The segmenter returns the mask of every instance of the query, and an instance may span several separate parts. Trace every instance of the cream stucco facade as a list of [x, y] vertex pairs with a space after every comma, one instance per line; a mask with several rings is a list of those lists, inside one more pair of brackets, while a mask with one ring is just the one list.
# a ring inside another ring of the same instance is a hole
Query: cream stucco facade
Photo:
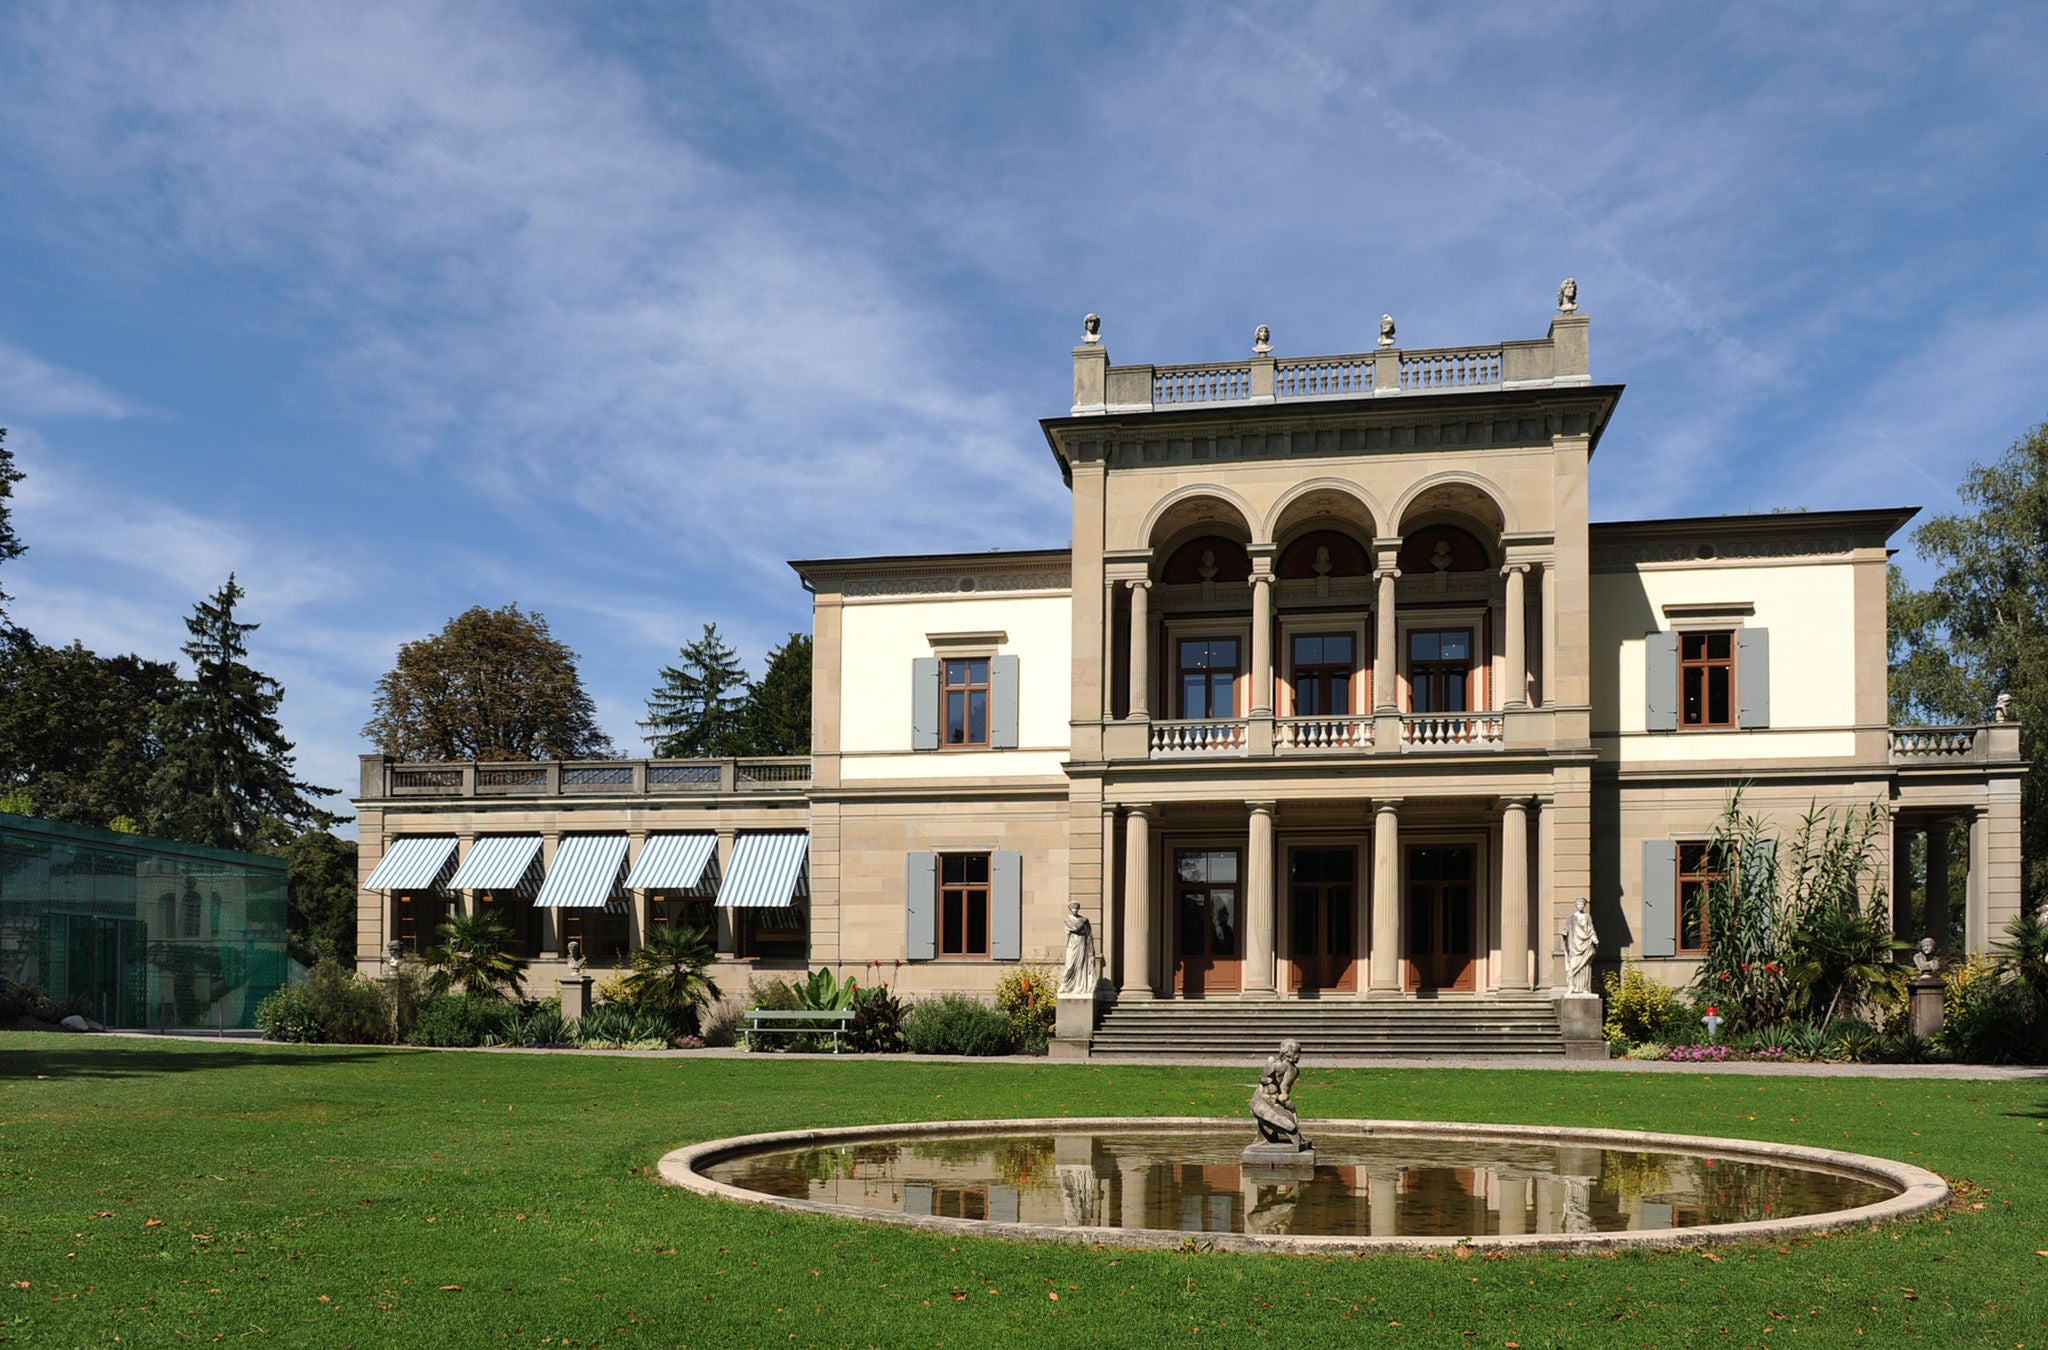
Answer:
[[[813, 753], [803, 761], [547, 766], [492, 786], [493, 766], [364, 765], [364, 949], [396, 935], [394, 891], [367, 886], [389, 839], [443, 832], [468, 842], [489, 834], [593, 832], [630, 836], [610, 896], [620, 952], [657, 916], [653, 891], [624, 884], [656, 835], [711, 834], [718, 856], [688, 900], [720, 918], [720, 944], [735, 966], [825, 964], [915, 993], [987, 989], [1014, 963], [1057, 960], [1072, 900], [1098, 935], [1103, 1001], [1535, 999], [1558, 987], [1563, 922], [1577, 898], [1589, 899], [1606, 965], [1639, 961], [1682, 983], [1698, 957], [1673, 859], [1707, 836], [1738, 785], [1751, 808], [1790, 821], [1814, 804], [1885, 808], [1897, 833], [1960, 841], [1970, 857], [1966, 896], [1900, 891], [1897, 924], [1984, 947], [2019, 904], [2017, 727], [1892, 728], [1885, 718], [1885, 557], [1910, 509], [1599, 523], [1587, 519], [1589, 469], [1623, 392], [1590, 376], [1588, 320], [1561, 313], [1544, 338], [1473, 348], [1161, 367], [1112, 365], [1099, 342], [1074, 349], [1075, 405], [1041, 427], [1074, 502], [1069, 549], [814, 560], [793, 564], [814, 595]], [[808, 843], [801, 888], [762, 898], [740, 839], [801, 833]], [[569, 930], [548, 913], [530, 931], [551, 955]]]

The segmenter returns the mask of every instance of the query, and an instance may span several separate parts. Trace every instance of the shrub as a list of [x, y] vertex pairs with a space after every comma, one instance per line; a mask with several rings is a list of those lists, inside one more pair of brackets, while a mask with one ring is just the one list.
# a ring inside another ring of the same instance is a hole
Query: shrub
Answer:
[[262, 1001], [255, 1015], [256, 1024], [266, 1040], [289, 1043], [314, 1043], [320, 1040], [320, 1029], [307, 1004], [304, 983], [280, 987]]
[[903, 1036], [910, 1050], [919, 1054], [950, 1054], [976, 1056], [1000, 1056], [1015, 1052], [1017, 1041], [1012, 1021], [1005, 1012], [970, 996], [955, 993], [917, 1002], [902, 1019]]
[[1670, 1051], [1670, 1047], [1659, 1042], [1649, 1041], [1630, 1046], [1623, 1054], [1623, 1058], [1634, 1061], [1652, 1061], [1665, 1059]]
[[631, 971], [622, 979], [624, 997], [619, 1003], [637, 1013], [660, 1019], [665, 1033], [692, 1034], [699, 1029], [703, 1008], [723, 997], [718, 986], [705, 972], [717, 957], [709, 934], [702, 928], [681, 926], [651, 929], [641, 947], [633, 955]]
[[622, 1005], [604, 1004], [590, 1009], [574, 1028], [574, 1040], [579, 1046], [596, 1049], [659, 1049], [668, 1046], [671, 1031], [666, 1018], [649, 1013], [636, 1013]]
[[563, 1017], [559, 999], [526, 1004], [506, 1019], [501, 1043], [516, 1046], [530, 1047], [543, 1046], [563, 1046], [569, 1044], [569, 1028]]
[[902, 1051], [906, 1046], [903, 1025], [905, 1010], [901, 1002], [882, 984], [856, 989], [853, 1002], [854, 1020], [850, 1023], [845, 1039], [851, 1049], [864, 1053], [892, 1053]]
[[1810, 1022], [1791, 1022], [1777, 1029], [1777, 1040], [1786, 1056], [1798, 1059], [1812, 1060], [1820, 1058], [1825, 1050], [1827, 1042], [1826, 1034], [1818, 1024]]
[[482, 1045], [503, 1034], [506, 1010], [502, 1004], [451, 994], [431, 996], [420, 1009], [415, 1026], [407, 1038], [408, 1043], [423, 1046], [446, 1047], [470, 1047]]
[[1944, 972], [1944, 1024], [1934, 1041], [1937, 1051], [1964, 1062], [1985, 1063], [2036, 1062], [2048, 1057], [2048, 1035], [2033, 1017], [2020, 983], [2001, 979], [1998, 963], [1982, 955], [1971, 955], [1964, 964], [1951, 966]]
[[1606, 1013], [1603, 1031], [1609, 1042], [1645, 1043], [1660, 1040], [1673, 1028], [1678, 1009], [1678, 992], [1653, 980], [1638, 969], [1626, 968], [1618, 976], [1610, 971], [1602, 982], [1606, 1000]]
[[1046, 966], [1020, 966], [1005, 974], [996, 987], [995, 1002], [1010, 1018], [1019, 1048], [1030, 1053], [1043, 1053], [1055, 1028], [1058, 980], [1053, 971]]
[[1882, 1038], [1878, 1030], [1856, 1018], [1838, 1017], [1828, 1027], [1825, 1051], [1831, 1057], [1854, 1062], [1869, 1059], [1877, 1052]]

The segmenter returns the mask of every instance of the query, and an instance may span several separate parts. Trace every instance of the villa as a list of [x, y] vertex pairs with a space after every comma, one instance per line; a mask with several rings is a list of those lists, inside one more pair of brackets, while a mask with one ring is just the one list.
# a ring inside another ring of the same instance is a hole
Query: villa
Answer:
[[[1263, 328], [1248, 358], [1193, 366], [1113, 365], [1094, 318], [1073, 354], [1073, 406], [1041, 423], [1052, 463], [1073, 495], [1070, 548], [793, 562], [814, 600], [814, 731], [810, 756], [769, 760], [418, 764], [362, 759], [360, 951], [419, 951], [453, 905], [502, 912], [545, 977], [562, 974], [571, 938], [595, 967], [621, 961], [650, 926], [701, 922], [716, 931], [723, 980], [821, 966], [910, 995], [987, 990], [1015, 963], [1057, 963], [1070, 899], [1092, 923], [1103, 962], [1099, 1050], [1263, 1031], [1262, 1014], [1385, 1016], [1464, 1043], [1420, 1015], [1462, 1009], [1500, 1040], [1550, 1046], [1566, 916], [1588, 897], [1605, 969], [1627, 960], [1674, 986], [1691, 978], [1707, 938], [1700, 894], [1714, 863], [1705, 842], [1738, 785], [1749, 809], [1789, 824], [1814, 805], [1886, 807], [1890, 852], [1927, 833], [1926, 887], [1896, 869], [1896, 930], [1946, 946], [1956, 902], [1968, 950], [1985, 951], [2019, 907], [2019, 727], [2001, 718], [1941, 729], [1887, 724], [1886, 558], [1912, 508], [1591, 523], [1588, 475], [1624, 390], [1590, 375], [1588, 319], [1565, 292], [1545, 337], [1454, 349], [1402, 350], [1387, 319], [1373, 351], [1279, 358]], [[1948, 895], [1949, 829], [1967, 823], [1966, 894]]]

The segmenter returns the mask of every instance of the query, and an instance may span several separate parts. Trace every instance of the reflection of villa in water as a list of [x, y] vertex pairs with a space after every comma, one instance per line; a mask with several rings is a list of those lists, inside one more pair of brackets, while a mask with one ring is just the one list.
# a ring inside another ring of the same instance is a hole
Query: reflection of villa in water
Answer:
[[1313, 1175], [1285, 1175], [1237, 1164], [1242, 1136], [1224, 1132], [1066, 1134], [861, 1144], [758, 1155], [707, 1169], [716, 1180], [782, 1198], [912, 1215], [1077, 1228], [1149, 1229], [1197, 1233], [1306, 1234], [1371, 1237], [1610, 1233], [1670, 1229], [1810, 1214], [1868, 1203], [1891, 1192], [1860, 1179], [1736, 1159], [1568, 1144], [1389, 1139], [1320, 1131]]
[[[814, 748], [807, 758], [731, 761], [409, 765], [366, 757], [361, 786], [361, 952], [417, 947], [451, 905], [504, 912], [545, 976], [573, 936], [600, 966], [621, 959], [651, 925], [712, 923], [733, 985], [745, 970], [824, 966], [909, 993], [988, 991], [1013, 962], [1057, 960], [1069, 898], [1094, 924], [1114, 1004], [1097, 1045], [1162, 1012], [1182, 1019], [1169, 1050], [1216, 1048], [1257, 1014], [1246, 1002], [1446, 1017], [1477, 1005], [1514, 1039], [1536, 1040], [1561, 977], [1558, 940], [1576, 898], [1589, 897], [1605, 963], [1636, 961], [1673, 986], [1691, 977], [1705, 939], [1699, 896], [1713, 874], [1703, 844], [1736, 783], [1752, 809], [1790, 824], [1810, 805], [1889, 805], [1896, 847], [1927, 833], [1930, 885], [1898, 894], [1896, 929], [1946, 942], [1953, 911], [1966, 947], [1984, 951], [2018, 905], [2018, 727], [2000, 722], [1929, 730], [1887, 725], [1885, 555], [1910, 509], [1589, 522], [1593, 452], [1639, 454], [1640, 437], [1614, 427], [1622, 387], [1592, 382], [1586, 315], [1555, 315], [1544, 337], [1488, 345], [1174, 366], [1112, 365], [1097, 333], [1073, 351], [1073, 407], [1040, 425], [1074, 512], [1069, 548], [813, 560], [794, 564], [815, 602]], [[1966, 893], [1950, 897], [1945, 851], [1953, 823], [1967, 823]], [[989, 484], [989, 533], [1000, 534], [1003, 484]]]

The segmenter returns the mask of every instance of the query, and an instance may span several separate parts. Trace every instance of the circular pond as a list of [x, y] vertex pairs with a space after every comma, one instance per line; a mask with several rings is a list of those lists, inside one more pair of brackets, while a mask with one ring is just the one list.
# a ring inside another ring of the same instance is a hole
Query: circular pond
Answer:
[[797, 1210], [953, 1231], [1134, 1246], [1179, 1246], [1191, 1241], [1232, 1249], [1356, 1250], [1475, 1243], [1487, 1246], [1689, 1245], [1710, 1240], [1758, 1239], [1901, 1217], [1939, 1205], [1949, 1193], [1941, 1178], [1926, 1170], [1874, 1157], [1758, 1142], [1616, 1131], [1358, 1120], [1303, 1122], [1317, 1152], [1313, 1167], [1246, 1167], [1239, 1157], [1252, 1132], [1245, 1120], [1110, 1118], [928, 1123], [781, 1133], [715, 1141], [672, 1152], [661, 1161], [664, 1180], [724, 1198]]

